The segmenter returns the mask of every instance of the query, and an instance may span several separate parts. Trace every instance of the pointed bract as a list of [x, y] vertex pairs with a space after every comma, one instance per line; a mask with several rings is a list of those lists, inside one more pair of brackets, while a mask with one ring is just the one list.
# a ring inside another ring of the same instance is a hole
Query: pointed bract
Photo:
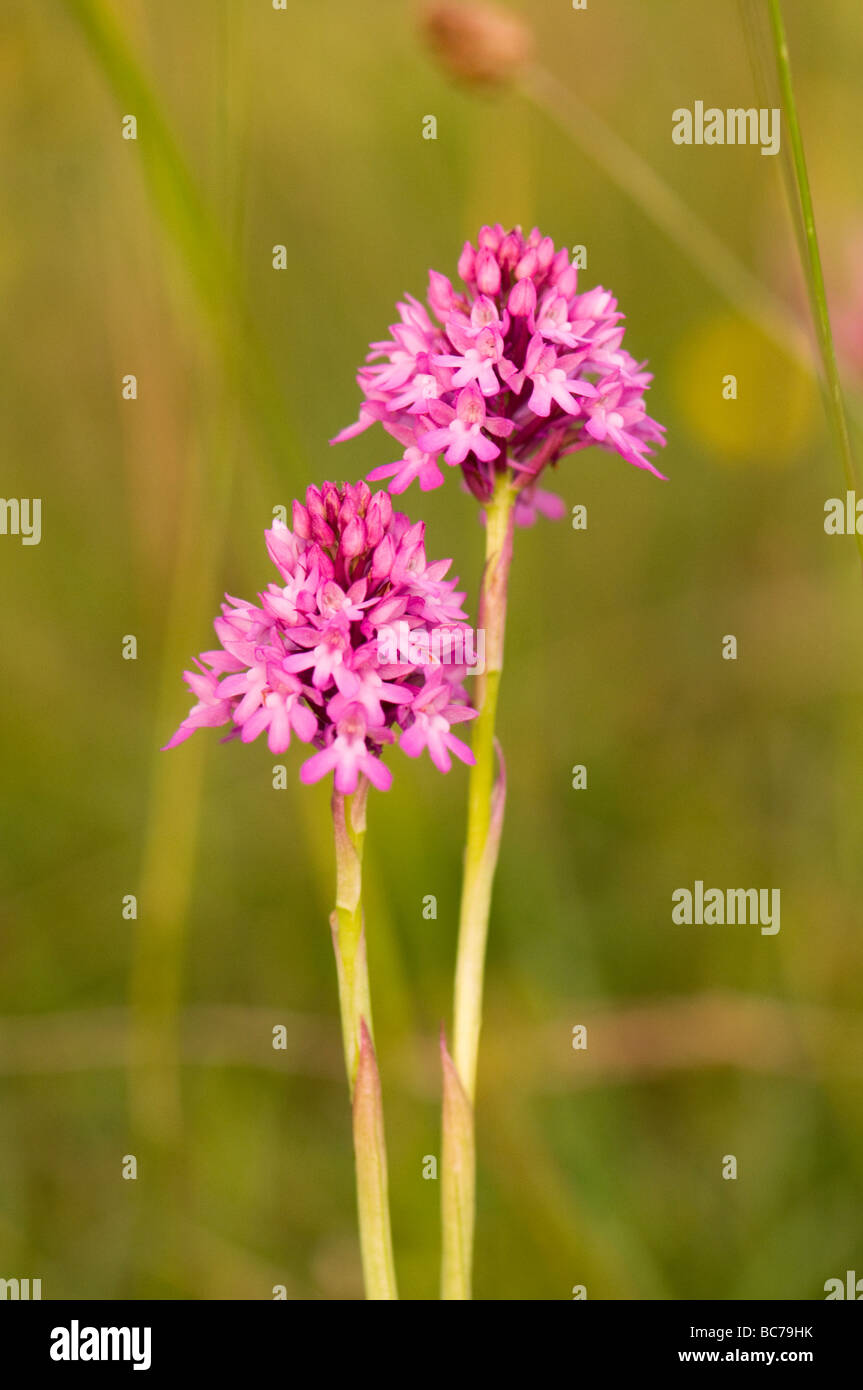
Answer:
[[365, 1019], [360, 1019], [359, 1057], [353, 1100], [353, 1131], [357, 1178], [357, 1188], [364, 1278], [368, 1299], [386, 1300], [398, 1298], [393, 1263], [388, 1198], [388, 1185], [381, 1085], [373, 1044]]
[[475, 1145], [472, 1107], [447, 1047], [442, 1026], [440, 1038], [443, 1092], [442, 1121], [441, 1205], [442, 1219], [450, 1228], [445, 1233], [443, 1244], [442, 1297], [449, 1299], [469, 1299], [471, 1295], [471, 1264], [475, 1203]]

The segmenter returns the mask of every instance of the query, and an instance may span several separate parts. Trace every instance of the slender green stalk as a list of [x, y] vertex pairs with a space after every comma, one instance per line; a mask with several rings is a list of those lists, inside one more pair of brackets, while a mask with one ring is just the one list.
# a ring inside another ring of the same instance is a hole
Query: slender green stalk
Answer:
[[340, 1009], [347, 1076], [353, 1105], [353, 1125], [361, 1253], [367, 1299], [394, 1300], [397, 1296], [388, 1201], [388, 1179], [380, 1081], [372, 1041], [372, 1021], [362, 902], [362, 860], [366, 823], [367, 780], [361, 779], [357, 792], [348, 797], [334, 791], [332, 802], [337, 877], [336, 906], [330, 918], [338, 974]]
[[503, 666], [508, 578], [512, 552], [514, 493], [506, 473], [501, 474], [487, 511], [486, 556], [479, 603], [479, 626], [485, 633], [486, 669], [478, 678], [475, 696], [479, 711], [473, 730], [472, 745], [476, 761], [470, 772], [467, 838], [455, 984], [453, 1058], [469, 1101], [474, 1103], [481, 1014], [485, 949], [493, 879], [497, 861], [500, 827], [494, 806], [495, 768], [495, 725], [499, 688]]
[[[854, 491], [858, 487], [832, 333], [804, 147], [794, 94], [789, 53], [780, 0], [768, 0], [770, 23], [774, 43], [783, 110], [790, 140], [792, 163], [803, 233], [801, 247], [811, 306], [823, 371], [825, 400], [830, 427], [842, 466], [847, 490]], [[863, 561], [863, 537], [855, 532], [857, 547]]]
[[351, 798], [334, 791], [332, 803], [337, 878], [336, 905], [331, 921], [338, 973], [339, 993], [347, 1074], [352, 1096], [357, 1075], [362, 1018], [372, 1032], [372, 1016], [366, 956], [362, 900], [362, 861], [366, 822], [367, 780], [361, 779], [358, 789]]
[[[476, 761], [470, 772], [466, 846], [455, 977], [453, 1053], [454, 1072], [464, 1097], [447, 1103], [446, 1068], [443, 1136], [442, 1229], [442, 1298], [451, 1299], [470, 1298], [475, 1170], [473, 1111], [481, 1021], [485, 957], [492, 889], [497, 861], [504, 804], [503, 774], [496, 780], [495, 718], [503, 663], [508, 578], [511, 559], [515, 494], [506, 471], [499, 475], [494, 495], [487, 508], [486, 557], [480, 593], [479, 626], [485, 633], [486, 670], [478, 679], [475, 697], [479, 712], [473, 728], [472, 745]], [[457, 1170], [459, 1181], [448, 1180]]]

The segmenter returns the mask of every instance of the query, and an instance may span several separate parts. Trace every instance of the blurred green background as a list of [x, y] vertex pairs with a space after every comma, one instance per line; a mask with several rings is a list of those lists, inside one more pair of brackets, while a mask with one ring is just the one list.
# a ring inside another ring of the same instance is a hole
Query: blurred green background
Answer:
[[[863, 592], [852, 540], [824, 536], [823, 502], [845, 492], [813, 378], [792, 338], [743, 314], [590, 149], [578, 113], [517, 90], [485, 95], [451, 83], [426, 51], [412, 5], [211, 0], [6, 1], [0, 33], [2, 494], [43, 498], [42, 544], [0, 536], [0, 638], [6, 668], [2, 730], [2, 971], [0, 975], [0, 1277], [41, 1277], [44, 1297], [272, 1298], [352, 1299], [361, 1293], [349, 1124], [328, 921], [333, 886], [327, 788], [299, 786], [297, 749], [280, 758], [203, 733], [170, 755], [157, 751], [189, 708], [180, 670], [206, 646], [223, 591], [251, 597], [272, 578], [261, 535], [274, 509], [325, 476], [353, 480], [394, 453], [379, 429], [331, 452], [325, 441], [357, 413], [356, 367], [406, 289], [422, 295], [430, 265], [453, 275], [461, 243], [485, 221], [519, 222], [589, 249], [581, 284], [611, 286], [628, 316], [628, 347], [656, 372], [649, 407], [668, 426], [664, 484], [595, 449], [568, 459], [551, 485], [588, 509], [588, 531], [546, 523], [518, 535], [500, 729], [509, 767], [509, 802], [492, 924], [480, 1084], [477, 1297], [496, 1299], [624, 1298], [823, 1298], [823, 1282], [861, 1264]], [[669, 138], [674, 107], [761, 105], [738, 8], [705, 0], [592, 0], [585, 12], [549, 1], [529, 7], [539, 67], [610, 127], [805, 327], [806, 310], [779, 158], [748, 148], [681, 149]], [[436, 1297], [439, 1184], [422, 1179], [423, 1156], [439, 1152], [437, 1029], [449, 1016], [466, 778], [400, 759], [391, 793], [373, 794], [367, 848], [367, 923], [401, 1295]], [[786, 3], [787, 25], [851, 409], [860, 419], [860, 275], [863, 28], [858, 0]], [[670, 893], [700, 878], [709, 885], [781, 888], [782, 928], [673, 926]], [[482, 545], [474, 504], [451, 478], [436, 494], [407, 493], [405, 509], [427, 517], [429, 554], [453, 556], [474, 608]], [[738, 373], [739, 400], [722, 401], [721, 378]], [[723, 634], [738, 636], [738, 662], [720, 659]], [[588, 765], [588, 790], [571, 790], [573, 764]], [[576, 1023], [589, 1026], [588, 1052], [570, 1047]], [[739, 1180], [721, 1180], [724, 1154], [738, 1156]], [[138, 921], [123, 920], [123, 895], [138, 895]], [[275, 761], [288, 766], [288, 789], [272, 789]], [[137, 142], [120, 138], [127, 113], [138, 116]], [[138, 400], [121, 399], [125, 374], [138, 376]], [[124, 635], [137, 636], [138, 660], [121, 659]], [[275, 244], [287, 246], [288, 270], [271, 268]], [[438, 896], [437, 921], [422, 918], [424, 895]], [[424, 115], [437, 116], [438, 140], [422, 139]], [[287, 1026], [287, 1050], [271, 1047], [276, 1024]]]

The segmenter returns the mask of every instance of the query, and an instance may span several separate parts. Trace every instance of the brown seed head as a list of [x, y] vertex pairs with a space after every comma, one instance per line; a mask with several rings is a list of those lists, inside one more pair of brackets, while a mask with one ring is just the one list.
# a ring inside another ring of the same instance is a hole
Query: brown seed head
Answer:
[[464, 4], [444, 0], [425, 5], [420, 17], [421, 30], [441, 65], [453, 76], [463, 81], [487, 86], [504, 84], [512, 79], [532, 55], [532, 36], [527, 26], [518, 19], [494, 6], [481, 3]]

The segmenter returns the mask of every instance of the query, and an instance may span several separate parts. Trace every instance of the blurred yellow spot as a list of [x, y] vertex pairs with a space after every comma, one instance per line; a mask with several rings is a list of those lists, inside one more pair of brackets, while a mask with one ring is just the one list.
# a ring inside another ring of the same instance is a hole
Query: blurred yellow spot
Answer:
[[818, 415], [818, 395], [815, 381], [753, 326], [733, 315], [723, 314], [697, 326], [684, 340], [673, 366], [673, 382], [681, 415], [694, 436], [717, 453], [718, 460], [733, 464], [748, 462], [778, 466], [792, 461], [810, 442]]

